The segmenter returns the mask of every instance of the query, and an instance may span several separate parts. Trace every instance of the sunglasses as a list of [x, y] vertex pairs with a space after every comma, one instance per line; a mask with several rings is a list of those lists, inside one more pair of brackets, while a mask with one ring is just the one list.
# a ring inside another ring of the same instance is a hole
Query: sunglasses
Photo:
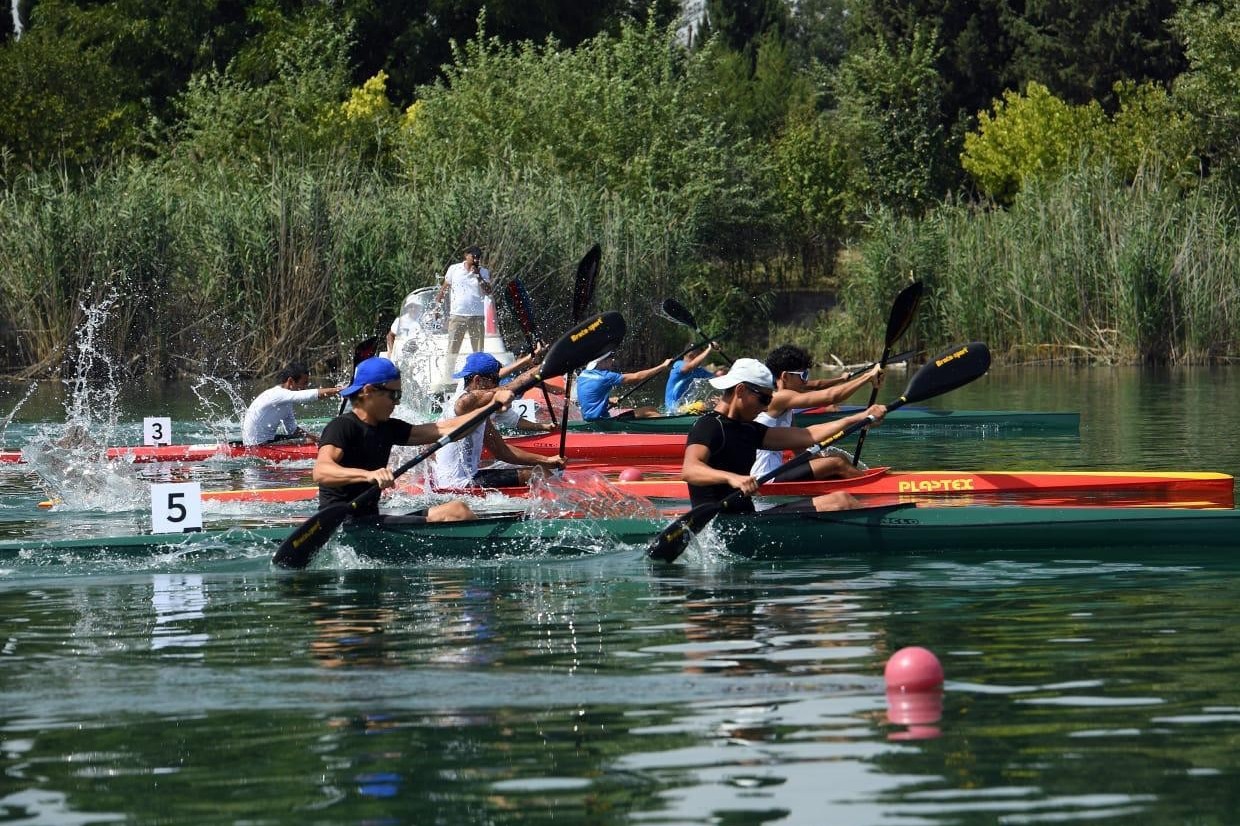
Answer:
[[764, 405], [768, 405], [771, 401], [773, 397], [773, 392], [764, 388], [757, 387], [751, 384], [742, 382], [743, 386], [759, 400]]
[[809, 367], [799, 371], [785, 371], [786, 375], [797, 376], [804, 382], [808, 382], [811, 371]]
[[402, 389], [393, 389], [380, 385], [372, 385], [376, 390], [381, 391], [389, 395], [394, 402], [400, 402], [402, 397]]

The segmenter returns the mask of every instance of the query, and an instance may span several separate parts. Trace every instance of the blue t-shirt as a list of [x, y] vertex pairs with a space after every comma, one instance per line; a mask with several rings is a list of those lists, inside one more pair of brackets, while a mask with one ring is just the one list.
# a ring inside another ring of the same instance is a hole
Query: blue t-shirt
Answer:
[[623, 375], [613, 371], [589, 370], [581, 371], [576, 381], [577, 397], [583, 419], [587, 421], [605, 418], [609, 418], [609, 390], [623, 384]]
[[670, 415], [675, 409], [693, 381], [697, 379], [714, 377], [712, 373], [698, 366], [688, 373], [682, 372], [685, 359], [682, 358], [672, 363], [665, 391], [664, 409]]

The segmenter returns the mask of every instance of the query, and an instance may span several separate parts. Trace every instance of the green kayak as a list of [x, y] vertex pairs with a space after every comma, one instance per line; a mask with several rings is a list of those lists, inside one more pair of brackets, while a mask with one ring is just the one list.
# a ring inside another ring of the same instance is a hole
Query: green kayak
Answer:
[[[706, 546], [757, 559], [803, 558], [809, 556], [879, 552], [929, 552], [1106, 549], [1122, 552], [1171, 548], [1235, 548], [1240, 534], [1240, 511], [1161, 508], [1095, 508], [996, 506], [925, 507], [900, 505], [831, 513], [771, 512], [748, 516], [720, 515], [701, 538]], [[347, 526], [335, 537], [361, 555], [386, 563], [400, 564], [428, 558], [470, 558], [591, 553], [625, 545], [643, 546], [669, 522], [665, 519], [632, 518], [531, 520], [512, 515], [461, 522], [379, 527], [365, 523]], [[97, 549], [110, 553], [149, 552], [158, 547], [186, 551], [198, 546], [220, 548], [222, 544], [273, 547], [290, 532], [284, 528], [239, 528], [182, 535], [153, 535], [56, 540], [11, 540], [0, 543], [0, 554]]]
[[[941, 410], [903, 407], [890, 413], [881, 426], [885, 429], [910, 430], [914, 431], [924, 428], [981, 428], [997, 430], [1007, 430], [1061, 432], [1078, 432], [1080, 427], [1080, 414], [1076, 412], [1002, 411], [972, 410]], [[616, 418], [581, 422], [570, 422], [570, 430], [590, 432], [669, 433], [687, 433], [698, 417], [693, 415], [678, 415], [642, 419], [634, 418]], [[806, 412], [796, 415], [795, 424], [805, 426], [832, 420], [857, 412], [862, 408], [844, 405], [838, 412]]]

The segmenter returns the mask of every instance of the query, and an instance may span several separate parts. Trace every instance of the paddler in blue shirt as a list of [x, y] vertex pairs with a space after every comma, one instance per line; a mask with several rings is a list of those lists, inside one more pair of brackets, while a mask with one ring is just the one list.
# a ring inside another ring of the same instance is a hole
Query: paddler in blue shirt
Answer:
[[[654, 376], [670, 367], [672, 358], [666, 359], [658, 365], [640, 371], [621, 373], [614, 370], [615, 356], [614, 350], [589, 362], [577, 377], [575, 386], [583, 420], [587, 421], [611, 418], [610, 408], [613, 403], [610, 397], [610, 390], [616, 387], [638, 383]], [[643, 406], [618, 414], [616, 418], [625, 417], [649, 418], [662, 415], [657, 407]]]

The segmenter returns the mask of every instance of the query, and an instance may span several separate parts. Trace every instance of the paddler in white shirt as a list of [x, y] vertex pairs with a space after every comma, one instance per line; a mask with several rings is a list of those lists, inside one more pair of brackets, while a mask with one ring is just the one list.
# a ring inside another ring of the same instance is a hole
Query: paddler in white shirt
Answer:
[[[564, 467], [565, 459], [560, 456], [547, 456], [517, 448], [505, 442], [494, 422], [490, 420], [460, 440], [445, 445], [434, 454], [432, 461], [432, 476], [436, 486], [441, 488], [492, 487], [510, 487], [528, 484], [533, 467], [556, 469]], [[467, 356], [464, 367], [452, 376], [464, 380], [464, 390], [445, 411], [445, 418], [465, 415], [488, 405], [499, 386], [501, 365], [495, 357], [486, 352], [475, 352]], [[484, 445], [497, 460], [523, 467], [479, 468]]]
[[294, 412], [294, 405], [337, 396], [342, 388], [338, 387], [309, 388], [310, 377], [308, 368], [303, 364], [293, 361], [278, 374], [278, 384], [260, 393], [247, 408], [242, 425], [242, 443], [246, 446], [262, 445], [276, 440], [287, 441], [300, 439], [309, 444], [315, 444], [317, 439], [298, 425]]

